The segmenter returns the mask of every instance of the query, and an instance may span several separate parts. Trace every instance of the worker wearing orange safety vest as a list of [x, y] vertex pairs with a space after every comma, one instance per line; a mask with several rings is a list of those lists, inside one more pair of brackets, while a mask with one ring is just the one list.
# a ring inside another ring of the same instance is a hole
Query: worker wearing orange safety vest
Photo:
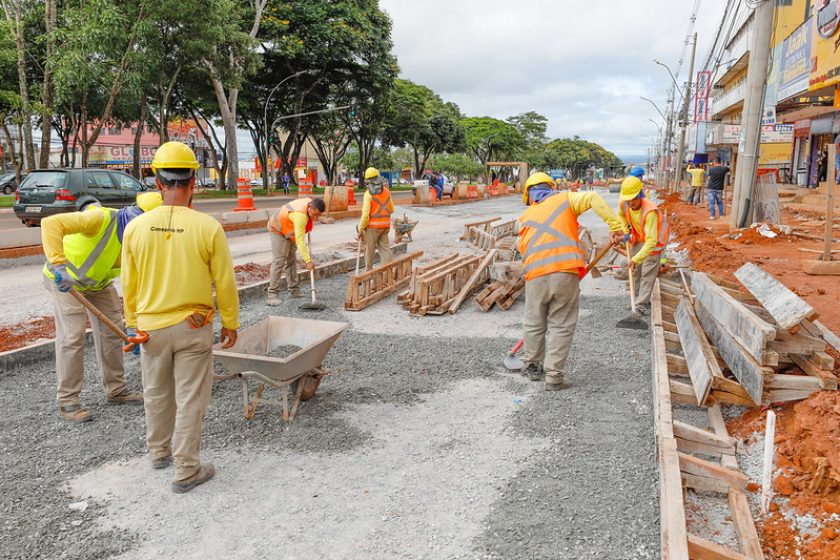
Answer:
[[577, 193], [556, 191], [556, 184], [546, 173], [538, 172], [530, 176], [526, 182], [524, 196], [530, 206], [519, 219], [520, 226], [518, 250], [524, 256], [525, 288], [525, 306], [523, 362], [526, 366], [521, 373], [533, 381], [540, 381], [544, 374], [546, 390], [560, 390], [569, 386], [565, 378], [565, 368], [578, 318], [579, 294], [579, 282], [585, 273], [586, 263], [578, 235], [578, 216], [589, 209], [593, 209], [609, 227], [613, 244], [619, 242], [623, 236], [622, 224], [603, 199], [595, 192]]
[[312, 230], [314, 223], [327, 208], [323, 199], [300, 198], [284, 205], [268, 222], [267, 226], [270, 236], [272, 252], [267, 302], [268, 306], [277, 306], [281, 304], [279, 296], [282, 271], [286, 271], [287, 285], [291, 297], [302, 297], [297, 271], [296, 256], [299, 251], [308, 271], [313, 270], [314, 266], [304, 237]]
[[365, 240], [365, 260], [366, 270], [372, 270], [375, 252], [378, 248], [380, 256], [380, 264], [385, 264], [393, 259], [389, 238], [391, 218], [394, 208], [390, 192], [376, 168], [370, 167], [365, 171], [365, 180], [367, 187], [364, 197], [361, 217], [358, 229], [359, 238]]
[[661, 211], [655, 203], [645, 197], [643, 184], [638, 177], [630, 176], [622, 182], [618, 216], [622, 223], [625, 233], [629, 234], [631, 253], [628, 257], [628, 273], [634, 275], [634, 285], [637, 291], [636, 300], [637, 311], [641, 313], [649, 313], [651, 295], [663, 259], [667, 261], [664, 250], [668, 242], [670, 232], [665, 213]]

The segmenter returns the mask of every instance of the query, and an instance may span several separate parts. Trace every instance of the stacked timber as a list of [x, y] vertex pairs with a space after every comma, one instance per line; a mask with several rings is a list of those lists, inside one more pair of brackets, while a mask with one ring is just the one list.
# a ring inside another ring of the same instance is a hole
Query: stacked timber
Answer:
[[421, 316], [429, 314], [436, 315], [455, 313], [463, 302], [473, 293], [486, 283], [489, 276], [489, 268], [497, 256], [494, 248], [485, 255], [463, 255], [455, 253], [426, 265], [415, 268], [408, 284], [408, 290], [399, 296], [398, 300], [412, 315]]
[[661, 316], [669, 351], [667, 357], [670, 371], [690, 377], [691, 384], [675, 381], [671, 383], [675, 399], [680, 402], [703, 405], [715, 402], [723, 402], [748, 406], [803, 399], [820, 390], [836, 390], [839, 382], [833, 372], [836, 363], [828, 350], [840, 351], [840, 339], [816, 320], [817, 314], [813, 308], [768, 273], [751, 263], [747, 263], [734, 274], [746, 290], [740, 285], [694, 271], [689, 282], [684, 276], [682, 285], [660, 279]]
[[524, 293], [525, 287], [525, 283], [524, 278], [520, 277], [506, 282], [495, 281], [491, 283], [482, 291], [475, 298], [476, 303], [483, 311], [487, 312], [491, 310], [494, 305], [498, 305], [502, 310], [506, 310], [510, 309], [520, 296]]
[[359, 311], [385, 298], [408, 285], [412, 275], [412, 268], [413, 260], [422, 256], [424, 252], [420, 251], [396, 259], [365, 272], [351, 277], [347, 289], [344, 306], [346, 310]]

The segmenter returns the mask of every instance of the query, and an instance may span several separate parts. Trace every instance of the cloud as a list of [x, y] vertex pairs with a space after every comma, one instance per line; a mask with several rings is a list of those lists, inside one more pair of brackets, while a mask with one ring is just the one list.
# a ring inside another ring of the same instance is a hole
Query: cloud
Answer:
[[[648, 119], [660, 120], [657, 111], [638, 96], [652, 97], [664, 111], [666, 90], [672, 82], [663, 68], [652, 63], [655, 57], [675, 69], [683, 47], [693, 1], [661, 0], [380, 0], [380, 6], [393, 18], [393, 37], [402, 77], [430, 87], [446, 100], [456, 102], [467, 115], [484, 115], [503, 118], [532, 109], [548, 117], [550, 137], [580, 136], [599, 143], [621, 155], [644, 154], [658, 130]], [[698, 35], [697, 66], [702, 66], [724, 8], [724, 0], [706, 0], [695, 24]], [[690, 48], [679, 80], [686, 78]]]

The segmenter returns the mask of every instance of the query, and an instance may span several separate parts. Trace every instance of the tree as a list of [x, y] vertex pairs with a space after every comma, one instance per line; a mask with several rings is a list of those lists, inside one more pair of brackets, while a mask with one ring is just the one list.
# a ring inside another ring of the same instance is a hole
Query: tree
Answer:
[[524, 147], [524, 139], [514, 126], [501, 120], [489, 117], [470, 117], [460, 120], [466, 132], [466, 143], [470, 151], [485, 169], [488, 162], [503, 156], [515, 157], [516, 153]]
[[591, 167], [597, 167], [610, 168], [623, 167], [623, 163], [616, 155], [599, 145], [575, 137], [571, 139], [558, 139], [551, 142], [547, 145], [545, 151], [546, 165], [553, 168], [564, 168], [570, 171], [572, 177], [579, 177], [581, 172]]
[[414, 174], [420, 176], [425, 169], [428, 158], [435, 153], [459, 151], [465, 149], [465, 134], [460, 122], [460, 112], [455, 104], [443, 102], [441, 98], [430, 89], [407, 80], [397, 79], [395, 83], [383, 133], [383, 141], [391, 146], [400, 147], [408, 146], [414, 154]]
[[469, 180], [482, 174], [485, 168], [479, 163], [464, 153], [453, 153], [434, 156], [432, 162], [434, 169], [440, 170], [454, 179], [453, 184], [464, 179]]
[[19, 115], [19, 122], [26, 161], [30, 167], [35, 168], [36, 164], [34, 153], [34, 145], [32, 135], [32, 124], [31, 120], [32, 112], [29, 88], [26, 67], [27, 50], [25, 44], [24, 12], [26, 8], [24, 0], [0, 0], [0, 6], [3, 10], [10, 30], [14, 39], [17, 57], [17, 77], [20, 100], [18, 111]]
[[548, 140], [546, 136], [548, 121], [546, 117], [534, 111], [529, 111], [521, 114], [509, 117], [506, 121], [515, 127], [522, 137], [527, 147], [532, 149], [542, 147]]

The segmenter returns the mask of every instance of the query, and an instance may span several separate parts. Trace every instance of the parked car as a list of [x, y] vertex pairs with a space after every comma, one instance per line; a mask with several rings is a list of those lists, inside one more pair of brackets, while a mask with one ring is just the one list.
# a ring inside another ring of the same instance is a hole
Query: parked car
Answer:
[[15, 173], [7, 173], [9, 174], [0, 175], [0, 192], [6, 195], [12, 194], [17, 188], [17, 177]]
[[93, 204], [100, 204], [105, 207], [120, 208], [134, 204], [138, 193], [155, 190], [127, 174], [117, 171], [93, 168], [71, 169], [46, 169], [32, 171], [20, 185], [14, 209], [15, 214], [26, 225], [31, 227], [38, 226], [44, 217], [60, 213], [82, 210]]
[[[454, 185], [449, 181], [445, 181], [443, 187], [443, 196], [449, 196], [451, 199], [454, 195]], [[429, 178], [428, 176], [421, 180], [415, 180], [412, 186], [412, 195], [416, 194], [416, 190], [418, 186], [424, 186], [429, 184]]]

